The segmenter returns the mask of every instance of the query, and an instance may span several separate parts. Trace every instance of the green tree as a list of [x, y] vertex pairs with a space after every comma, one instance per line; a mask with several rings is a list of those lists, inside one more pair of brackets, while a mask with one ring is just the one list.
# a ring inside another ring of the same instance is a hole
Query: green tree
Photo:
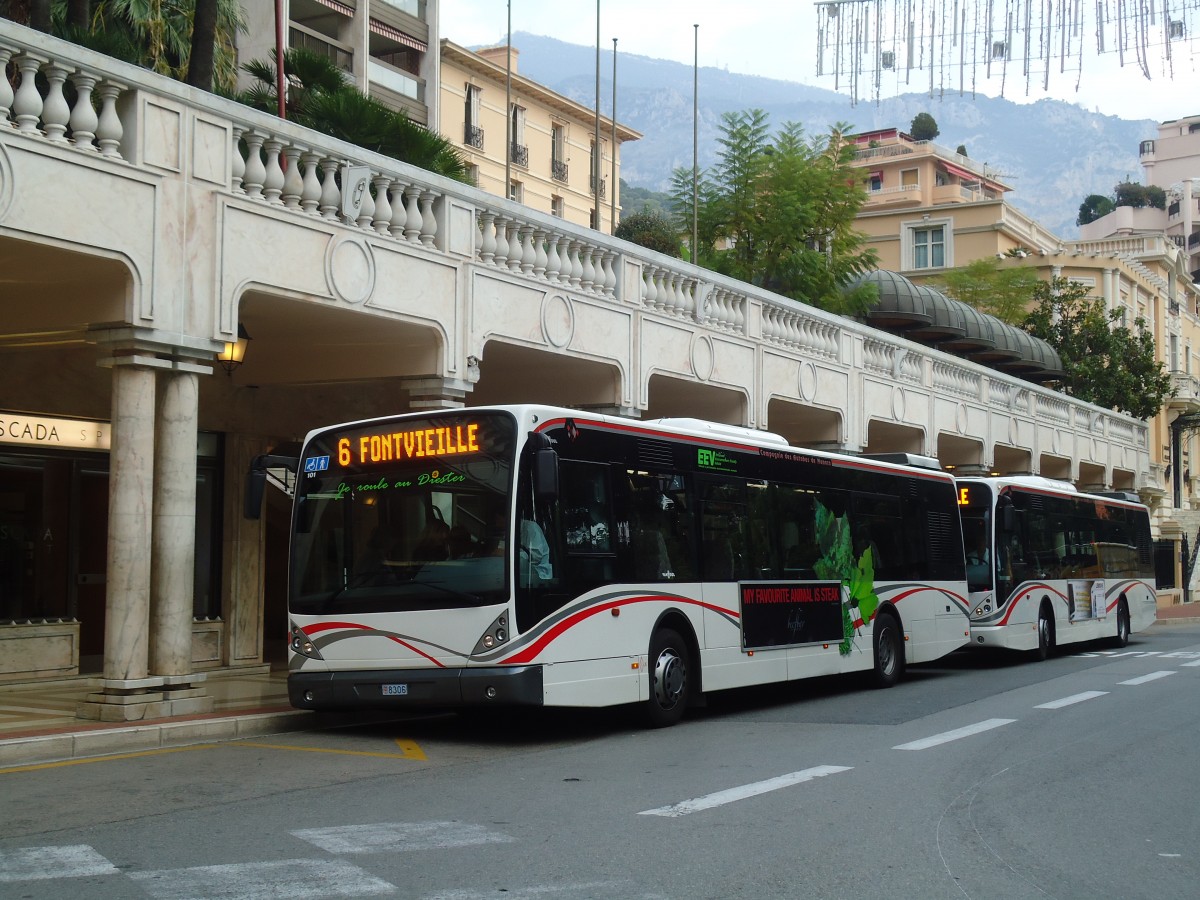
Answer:
[[1103, 407], [1122, 411], [1141, 419], [1148, 419], [1159, 413], [1165, 400], [1171, 395], [1171, 379], [1156, 356], [1153, 336], [1140, 316], [1135, 319], [1132, 328], [1120, 323], [1121, 312], [1106, 310], [1103, 299], [1091, 297], [1088, 288], [1063, 278], [1057, 278], [1050, 282], [1041, 282], [1035, 289], [1036, 307], [1023, 323], [1026, 331], [1048, 342], [1060, 354], [1066, 374], [1064, 389], [1068, 394]]
[[922, 141], [933, 140], [939, 135], [940, 131], [934, 118], [927, 111], [916, 114], [910, 125], [909, 135], [915, 140]]
[[1115, 186], [1113, 199], [1116, 206], [1127, 206], [1135, 208], [1153, 207], [1160, 209], [1166, 209], [1166, 197], [1164, 189], [1155, 185], [1146, 186], [1132, 182], [1122, 182]]
[[968, 153], [965, 144], [959, 144], [956, 149], [956, 153], [964, 158], [968, 157]]
[[680, 254], [680, 237], [671, 219], [661, 212], [653, 211], [642, 211], [623, 216], [615, 232], [615, 236], [655, 251], [678, 258]]
[[[361, 147], [463, 182], [471, 181], [468, 166], [453, 144], [440, 135], [413, 122], [403, 113], [359, 92], [328, 57], [304, 48], [292, 48], [285, 53], [285, 71], [288, 76], [287, 116], [290, 120]], [[258, 81], [238, 97], [242, 102], [266, 112], [276, 113], [276, 69], [273, 61], [250, 61], [242, 67]]]
[[[69, 27], [66, 3], [55, 4], [55, 26], [64, 36], [102, 52], [123, 39], [135, 50], [136, 58], [131, 61], [157, 72], [182, 81], [187, 78], [193, 43], [193, 20], [197, 10], [197, 0], [92, 0], [90, 30], [85, 34]], [[237, 79], [236, 34], [246, 28], [240, 0], [215, 0], [216, 9], [213, 30], [212, 84], [226, 95], [235, 91]], [[202, 20], [207, 10], [200, 9]], [[202, 31], [208, 26], [201, 20]], [[198, 0], [202, 5], [212, 0]], [[202, 75], [203, 61], [197, 75]]]
[[[698, 219], [698, 262], [722, 273], [830, 311], [854, 315], [864, 313], [875, 299], [873, 287], [845, 290], [857, 275], [876, 266], [876, 253], [863, 249], [865, 237], [854, 229], [855, 217], [866, 197], [860, 172], [852, 166], [855, 146], [842, 138], [846, 127], [838, 125], [829, 135], [807, 139], [800, 124], [788, 123], [772, 138], [766, 114], [759, 109], [723, 114], [717, 165], [700, 180]], [[692, 172], [677, 168], [673, 181], [672, 204], [680, 232], [690, 237], [692, 229]]]
[[948, 296], [1013, 325], [1020, 325], [1025, 321], [1037, 285], [1043, 283], [1032, 270], [1022, 267], [1004, 267], [996, 257], [986, 257], [949, 271], [929, 282]]
[[1075, 225], [1086, 225], [1112, 212], [1115, 206], [1112, 199], [1103, 195], [1093, 194], [1085, 198], [1079, 209]]

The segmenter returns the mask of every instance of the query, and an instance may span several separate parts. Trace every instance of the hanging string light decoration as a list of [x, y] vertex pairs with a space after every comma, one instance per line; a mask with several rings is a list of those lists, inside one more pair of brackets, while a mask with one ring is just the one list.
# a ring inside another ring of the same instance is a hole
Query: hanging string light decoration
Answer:
[[1095, 57], [1115, 59], [1120, 67], [1135, 67], [1148, 81], [1196, 74], [1200, 47], [1200, 0], [819, 0], [817, 7], [817, 76], [832, 76], [835, 90], [849, 92], [854, 103], [907, 91], [921, 83], [932, 98], [949, 91], [974, 95], [984, 81], [997, 85], [1001, 97], [1019, 80], [1027, 97], [1036, 90], [1046, 91], [1059, 79], [1071, 77], [1078, 92], [1093, 48]]

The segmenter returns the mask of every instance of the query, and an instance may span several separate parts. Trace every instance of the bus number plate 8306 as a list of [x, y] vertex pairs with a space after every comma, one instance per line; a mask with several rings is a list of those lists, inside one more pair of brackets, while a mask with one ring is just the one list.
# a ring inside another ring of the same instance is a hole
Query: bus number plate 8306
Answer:
[[382, 684], [382, 696], [403, 696], [408, 694], [408, 684]]

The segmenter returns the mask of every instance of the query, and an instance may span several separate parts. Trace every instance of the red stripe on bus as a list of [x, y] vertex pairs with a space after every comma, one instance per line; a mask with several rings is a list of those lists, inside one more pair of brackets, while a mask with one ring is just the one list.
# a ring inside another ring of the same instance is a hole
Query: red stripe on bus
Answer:
[[595, 615], [621, 606], [650, 601], [661, 601], [694, 605], [722, 614], [738, 618], [739, 613], [710, 604], [684, 597], [671, 595], [656, 595], [624, 598], [584, 609], [565, 618], [549, 629], [537, 639], [511, 656], [499, 661], [499, 664], [522, 664], [531, 662], [551, 643], [575, 625]]
[[[822, 455], [790, 444], [785, 447], [764, 446], [725, 439], [714, 436], [671, 432], [651, 429], [645, 426], [634, 426], [611, 422], [601, 422], [589, 419], [582, 419], [576, 422], [577, 427], [625, 432], [698, 445], [724, 447], [749, 452], [773, 451], [821, 460], [837, 467], [885, 473], [896, 475], [901, 474], [939, 482], [955, 483], [948, 473], [895, 464], [895, 468], [878, 464], [868, 461], [834, 455]], [[567, 418], [549, 419], [537, 426], [537, 433], [566, 425]]]

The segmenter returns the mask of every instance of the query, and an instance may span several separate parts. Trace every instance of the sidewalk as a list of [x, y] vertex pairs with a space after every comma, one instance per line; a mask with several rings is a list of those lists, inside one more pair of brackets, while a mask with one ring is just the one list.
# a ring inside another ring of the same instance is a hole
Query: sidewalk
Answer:
[[[319, 713], [297, 710], [288, 705], [285, 667], [265, 672], [244, 673], [224, 671], [210, 673], [205, 685], [216, 703], [213, 713], [128, 723], [103, 723], [74, 717], [75, 706], [96, 689], [101, 679], [94, 677], [0, 686], [0, 775], [8, 768], [113, 755], [171, 749], [191, 745], [295, 731], [314, 730], [396, 716], [364, 713]], [[1159, 607], [1157, 625], [1200, 624], [1200, 600], [1189, 603]]]
[[113, 754], [151, 751], [182, 746], [326, 726], [330, 724], [329, 717], [294, 709], [288, 704], [285, 667], [266, 672], [243, 673], [224, 671], [210, 673], [205, 684], [216, 705], [212, 713], [127, 723], [106, 723], [75, 717], [76, 705], [98, 689], [100, 677], [80, 677], [56, 681], [0, 685], [0, 769], [45, 762], [80, 759]]

